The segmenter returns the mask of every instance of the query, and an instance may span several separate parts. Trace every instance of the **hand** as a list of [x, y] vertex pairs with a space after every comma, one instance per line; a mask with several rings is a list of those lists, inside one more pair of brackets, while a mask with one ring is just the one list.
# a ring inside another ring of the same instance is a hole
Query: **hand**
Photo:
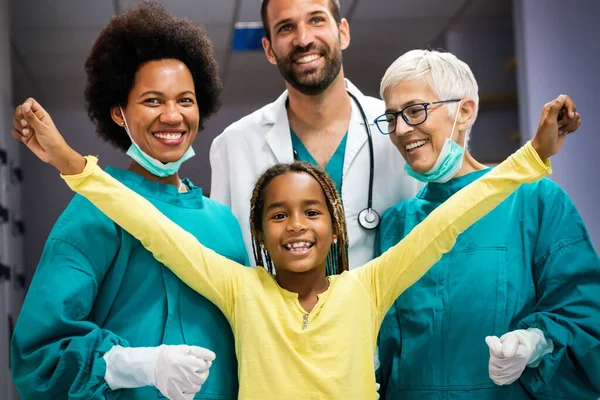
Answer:
[[209, 350], [195, 346], [181, 345], [163, 345], [156, 347], [146, 347], [132, 348], [115, 345], [103, 357], [106, 364], [106, 369], [104, 379], [111, 390], [149, 386], [154, 386], [167, 398], [177, 400], [192, 400], [208, 377], [211, 364], [215, 358], [215, 354]]
[[211, 351], [200, 347], [183, 345], [173, 346], [168, 346], [162, 345], [160, 349], [155, 365], [154, 374], [155, 386], [164, 395], [170, 399], [177, 400], [191, 400], [200, 389], [208, 377], [211, 364], [215, 358], [215, 354]]
[[517, 330], [509, 332], [499, 338], [495, 336], [488, 336], [485, 340], [490, 350], [489, 371], [489, 375], [493, 382], [498, 385], [509, 385], [519, 379], [526, 367], [537, 367], [543, 356], [553, 351], [553, 344], [551, 340], [547, 340], [541, 330], [534, 328], [530, 328], [527, 330]]
[[486, 337], [486, 342], [490, 350], [489, 371], [489, 375], [493, 382], [498, 385], [508, 385], [516, 381], [521, 375], [524, 370], [531, 355], [530, 350], [523, 345], [518, 345], [518, 343], [511, 338], [507, 340], [505, 345], [498, 337]]
[[554, 100], [548, 103], [543, 107], [541, 116], [537, 131], [535, 136], [532, 140], [532, 145], [539, 155], [542, 160], [546, 159], [555, 154], [559, 151], [563, 144], [567, 134], [575, 132], [581, 124], [580, 114], [576, 112], [576, 106], [568, 95], [560, 95]]
[[13, 120], [13, 125], [12, 136], [16, 139], [21, 141], [40, 159], [45, 162], [50, 164], [65, 174], [77, 174], [82, 172], [85, 166], [85, 159], [80, 155], [70, 148], [55, 126], [49, 114], [34, 99], [29, 98], [21, 105], [16, 108]]
[[379, 390], [380, 388], [380, 384], [378, 383], [376, 383], [376, 399], [379, 400], [380, 398]]

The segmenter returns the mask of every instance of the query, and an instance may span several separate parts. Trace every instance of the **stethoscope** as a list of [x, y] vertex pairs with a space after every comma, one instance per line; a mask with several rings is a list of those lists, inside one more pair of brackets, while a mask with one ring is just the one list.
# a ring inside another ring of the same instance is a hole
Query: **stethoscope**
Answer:
[[[372, 207], [373, 184], [374, 168], [374, 151], [370, 126], [365, 113], [359, 101], [353, 94], [348, 91], [348, 93], [357, 105], [364, 123], [368, 141], [370, 160], [368, 195], [367, 207], [360, 211], [358, 215], [358, 221], [360, 226], [367, 230], [372, 230], [377, 228], [380, 222], [380, 215]], [[297, 152], [294, 149], [294, 159], [298, 160]]]

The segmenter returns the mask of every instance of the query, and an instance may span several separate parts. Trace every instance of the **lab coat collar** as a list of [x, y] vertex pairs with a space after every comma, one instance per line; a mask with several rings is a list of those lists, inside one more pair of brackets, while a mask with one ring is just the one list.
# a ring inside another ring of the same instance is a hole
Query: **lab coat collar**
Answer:
[[[291, 139], [289, 121], [287, 116], [286, 105], [288, 94], [287, 89], [279, 97], [276, 101], [266, 106], [264, 110], [262, 121], [263, 125], [271, 125], [265, 137], [267, 143], [279, 162], [293, 162], [293, 149]], [[367, 139], [364, 122], [356, 103], [353, 99], [352, 102], [351, 122], [349, 127], [344, 164], [343, 174], [345, 174], [352, 163], [356, 155], [365, 143]], [[353, 94], [361, 105], [365, 107], [364, 95], [347, 79], [345, 81], [347, 90]], [[370, 118], [366, 109], [367, 118]], [[371, 126], [373, 121], [368, 121]]]
[[287, 89], [276, 101], [266, 106], [263, 116], [263, 124], [271, 126], [267, 133], [265, 138], [267, 143], [277, 159], [278, 163], [289, 163], [294, 161], [290, 129], [286, 108], [286, 103], [288, 94]]

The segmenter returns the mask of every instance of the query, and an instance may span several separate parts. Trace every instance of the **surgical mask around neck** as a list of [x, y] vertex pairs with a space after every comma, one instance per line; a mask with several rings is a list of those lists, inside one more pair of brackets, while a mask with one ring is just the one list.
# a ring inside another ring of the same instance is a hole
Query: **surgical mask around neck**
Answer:
[[404, 168], [408, 175], [420, 181], [424, 182], [445, 183], [454, 177], [460, 171], [463, 162], [465, 149], [452, 139], [460, 110], [460, 106], [462, 102], [457, 105], [457, 111], [451, 133], [449, 138], [446, 138], [443, 146], [433, 167], [428, 171], [424, 173], [419, 173], [412, 170], [408, 163], [405, 164]]
[[142, 150], [134, 140], [129, 129], [124, 113], [120, 105], [119, 107], [124, 123], [126, 131], [132, 143], [126, 154], [153, 175], [160, 177], [165, 177], [173, 175], [177, 173], [183, 163], [195, 155], [194, 149], [190, 146], [184, 154], [179, 160], [172, 162], [164, 163], [154, 158], [142, 151]]

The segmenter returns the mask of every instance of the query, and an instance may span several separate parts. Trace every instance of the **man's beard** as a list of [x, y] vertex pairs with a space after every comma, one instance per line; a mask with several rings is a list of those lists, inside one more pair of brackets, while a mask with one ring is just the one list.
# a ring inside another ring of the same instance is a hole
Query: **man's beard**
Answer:
[[[301, 93], [305, 95], [318, 95], [324, 92], [332, 83], [338, 75], [341, 69], [342, 63], [342, 53], [338, 42], [335, 47], [332, 55], [327, 49], [318, 49], [313, 43], [306, 47], [296, 47], [293, 52], [286, 57], [279, 58], [275, 53], [277, 65], [284, 80]], [[294, 60], [313, 50], [318, 50], [318, 54], [325, 59], [325, 65], [319, 73], [318, 68], [313, 68], [297, 73], [294, 69]]]

